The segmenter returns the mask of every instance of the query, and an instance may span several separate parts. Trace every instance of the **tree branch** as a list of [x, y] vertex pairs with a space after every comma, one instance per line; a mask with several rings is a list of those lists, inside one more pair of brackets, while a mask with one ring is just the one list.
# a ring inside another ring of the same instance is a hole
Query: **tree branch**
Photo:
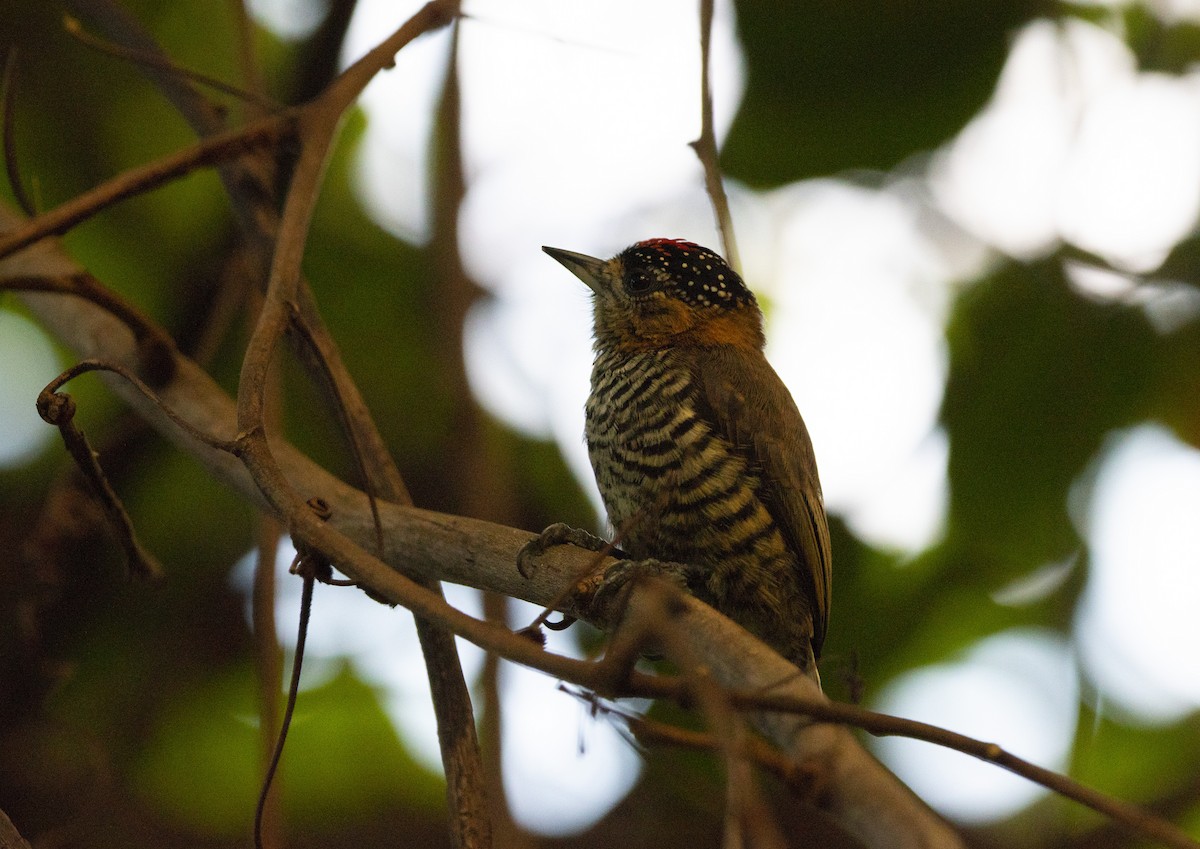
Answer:
[[[366, 496], [326, 472], [285, 442], [272, 444], [278, 467], [264, 470], [250, 456], [245, 466], [225, 452], [197, 439], [138, 389], [120, 380], [110, 384], [144, 419], [248, 499], [286, 520], [296, 541], [321, 552], [347, 574], [383, 597], [504, 657], [607, 695], [633, 694], [684, 700], [691, 694], [682, 680], [632, 672], [618, 677], [605, 664], [574, 660], [545, 652], [539, 645], [492, 623], [479, 621], [447, 606], [444, 600], [397, 572], [466, 584], [545, 605], [558, 597], [593, 562], [594, 553], [566, 546], [550, 549], [527, 579], [516, 570], [515, 554], [534, 535], [490, 523], [385, 503], [379, 506], [386, 542], [380, 559], [369, 553], [375, 530]], [[769, 648], [701, 602], [684, 596], [672, 610], [678, 633], [739, 707], [749, 709], [748, 720], [789, 757], [811, 769], [820, 792], [815, 802], [870, 846], [961, 847], [958, 836], [858, 744], [842, 722], [876, 732], [915, 736], [991, 760], [1025, 776], [1045, 781], [1038, 768], [1007, 755], [998, 747], [928, 726], [827, 701], [812, 682]], [[88, 302], [52, 293], [30, 292], [20, 297], [52, 332], [83, 355], [135, 367], [138, 356], [132, 334], [114, 317]], [[235, 435], [236, 410], [231, 400], [194, 364], [180, 356], [175, 378], [158, 393], [163, 403], [199, 431], [244, 446], [244, 437]], [[1055, 788], [1168, 845], [1193, 849], [1200, 846], [1174, 827], [1130, 805], [1109, 799], [1058, 775]], [[76, 274], [80, 270], [47, 240], [0, 263], [0, 277]], [[599, 579], [590, 579], [559, 607], [565, 612], [606, 628], [617, 611], [595, 607], [592, 596]], [[662, 615], [648, 592], [631, 592], [627, 617], [642, 619]], [[325, 526], [311, 517], [302, 500], [319, 495], [331, 506], [332, 516]], [[20, 220], [0, 206], [0, 231]]]
[[32, 849], [31, 844], [23, 838], [6, 814], [0, 810], [0, 849]]
[[742, 270], [731, 215], [720, 169], [718, 152], [713, 124], [713, 113], [709, 71], [712, 21], [714, 12], [714, 0], [699, 0], [700, 14], [701, 80], [701, 115], [702, 123], [700, 136], [690, 144], [700, 161], [704, 171], [706, 191], [709, 195], [714, 214], [722, 240], [725, 256], [730, 266], [740, 274]]
[[[449, 607], [443, 599], [394, 570], [428, 580], [441, 579], [486, 589], [546, 606], [591, 565], [594, 553], [565, 546], [549, 550], [528, 579], [516, 571], [515, 556], [533, 534], [485, 522], [384, 503], [379, 507], [386, 538], [381, 560], [368, 553], [373, 546], [374, 527], [366, 495], [332, 476], [283, 441], [271, 445], [279, 466], [263, 477], [282, 481], [272, 504], [251, 475], [265, 471], [198, 440], [137, 389], [120, 380], [109, 380], [110, 386], [149, 423], [255, 505], [282, 518], [297, 542], [321, 551], [344, 572], [381, 596], [508, 659], [611, 696], [614, 677], [605, 665], [549, 654], [538, 644], [493, 623], [482, 622]], [[896, 835], [906, 835], [911, 847], [961, 846], [955, 834], [860, 747], [845, 728], [812, 724], [796, 716], [751, 713], [751, 721], [789, 755], [823, 764], [831, 787], [824, 798], [845, 826], [876, 846], [896, 846]], [[706, 605], [689, 598], [683, 599], [686, 631], [698, 656], [706, 658], [721, 686], [735, 690], [757, 690], [794, 676], [794, 668]], [[116, 318], [87, 302], [51, 293], [29, 292], [19, 296], [51, 332], [83, 356], [136, 366], [136, 350], [132, 335]], [[158, 392], [160, 401], [202, 433], [240, 443], [234, 402], [192, 361], [179, 357], [174, 379]], [[0, 276], [70, 275], [80, 270], [48, 239], [0, 263]], [[591, 609], [588, 588], [595, 589], [594, 580], [560, 606], [567, 613], [606, 627], [614, 611]], [[629, 690], [643, 695], [680, 697], [680, 684], [635, 672], [627, 676]], [[319, 495], [331, 506], [332, 516], [325, 525], [310, 517], [303, 500]], [[815, 694], [815, 686], [805, 678], [794, 678], [782, 691]], [[763, 679], [749, 669], [760, 655], [774, 658]], [[0, 229], [10, 229], [18, 220], [0, 206]]]
[[[385, 40], [334, 80], [316, 99], [298, 111], [299, 155], [290, 181], [276, 237], [265, 301], [243, 358], [236, 405], [241, 456], [263, 493], [292, 523], [300, 521], [317, 531], [275, 459], [264, 426], [266, 378], [277, 344], [289, 326], [300, 325], [297, 303], [302, 286], [301, 265], [311, 218], [317, 202], [329, 154], [344, 115], [370, 80], [380, 71], [392, 65], [395, 53], [420, 35], [450, 23], [458, 13], [456, 4], [430, 2]], [[439, 736], [446, 766], [448, 799], [454, 819], [453, 837], [460, 847], [485, 849], [492, 844], [484, 786], [484, 776], [470, 703], [450, 632], [433, 628], [422, 616], [417, 618], [418, 633], [426, 656], [431, 687], [440, 719]], [[389, 456], [382, 465], [394, 473], [384, 476], [385, 495], [408, 501], [408, 494]], [[384, 540], [374, 497], [369, 502], [378, 550], [383, 548]], [[431, 579], [424, 580], [422, 589], [445, 604]], [[349, 432], [356, 458], [361, 457], [354, 427]], [[368, 472], [364, 478], [373, 492], [377, 483]], [[330, 360], [317, 358], [323, 375]]]
[[160, 186], [194, 170], [275, 142], [287, 129], [288, 117], [287, 113], [258, 120], [245, 127], [223, 133], [144, 165], [130, 169], [92, 189], [30, 220], [25, 225], [0, 237], [0, 259], [49, 235], [60, 235], [100, 211], [120, 201]]
[[[473, 711], [453, 635], [417, 616], [416, 626], [428, 673], [446, 777], [448, 802], [453, 813], [452, 837], [460, 847], [490, 846], [482, 763], [478, 749]], [[399, 503], [410, 503], [409, 495], [394, 461], [317, 310], [312, 293], [298, 272], [293, 294], [286, 304], [293, 347], [314, 381], [325, 392], [346, 436], [369, 497], [378, 547], [383, 543], [374, 495]], [[261, 154], [223, 162], [219, 170], [247, 240], [265, 270], [268, 256], [277, 257], [282, 223], [274, 205], [274, 161]], [[328, 146], [343, 112], [374, 73], [390, 64], [392, 55], [409, 38], [450, 18], [442, 6], [428, 5], [390, 39], [350, 69], [303, 111], [309, 115], [325, 110]], [[69, 5], [108, 37], [140, 55], [162, 54], [152, 38], [120, 7], [107, 0], [70, 0]], [[222, 130], [222, 114], [180, 77], [156, 65], [148, 70], [149, 75], [201, 136], [212, 136]], [[330, 16], [334, 29], [345, 28], [353, 2], [341, 2]], [[324, 155], [311, 156], [311, 186], [314, 199], [324, 164]], [[295, 230], [302, 248], [305, 223]], [[441, 588], [431, 580], [427, 588], [440, 596]]]

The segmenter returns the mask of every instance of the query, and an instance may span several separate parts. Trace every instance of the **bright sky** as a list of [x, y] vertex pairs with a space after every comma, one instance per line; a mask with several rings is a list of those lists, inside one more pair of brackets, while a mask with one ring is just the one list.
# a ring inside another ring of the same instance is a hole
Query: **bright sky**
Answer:
[[[1133, 272], [1151, 267], [1195, 223], [1200, 203], [1200, 72], [1177, 78], [1141, 72], [1120, 38], [1091, 24], [1034, 22], [1017, 34], [992, 103], [920, 172], [867, 188], [831, 179], [807, 181], [764, 193], [730, 185], [747, 280], [771, 299], [769, 356], [794, 393], [812, 432], [829, 505], [867, 542], [914, 554], [938, 538], [945, 513], [947, 444], [935, 421], [947, 370], [942, 330], [955, 285], [983, 267], [993, 249], [1032, 259], [1066, 238]], [[493, 413], [526, 432], [556, 439], [581, 481], [595, 493], [580, 434], [591, 358], [587, 291], [538, 250], [543, 243], [602, 256], [649, 235], [678, 236], [719, 248], [690, 142], [699, 130], [697, 33], [694, 2], [514, 0], [505, 4], [470, 3], [461, 36], [465, 139], [470, 190], [461, 220], [464, 260], [494, 297], [470, 315], [465, 353], [476, 392]], [[1200, 706], [1200, 691], [1172, 672], [1194, 664], [1177, 651], [1200, 644], [1200, 633], [1185, 602], [1200, 597], [1200, 545], [1193, 518], [1200, 513], [1200, 454], [1154, 423], [1114, 434], [1072, 496], [1072, 512], [1091, 549], [1091, 574], [1075, 628], [1079, 654], [1058, 636], [1026, 631], [997, 634], [948, 663], [914, 672], [895, 682], [872, 706], [979, 734], [1051, 768], [1064, 766], [1074, 733], [1077, 669], [1101, 692], [1104, 708], [1139, 722], [1166, 722]], [[606, 812], [636, 780], [639, 759], [617, 735], [540, 675], [506, 667], [505, 785], [518, 819], [530, 829], [557, 834], [583, 828]], [[444, 33], [408, 47], [363, 99], [371, 117], [358, 182], [367, 208], [392, 231], [418, 243], [428, 235], [427, 144], [448, 42]], [[436, 770], [437, 756], [424, 679], [396, 648], [414, 644], [407, 619], [352, 593], [331, 591], [317, 599], [310, 645], [315, 657], [351, 656], [359, 671], [379, 685], [406, 742]], [[886, 744], [881, 756], [936, 806], [953, 816], [976, 821], [1005, 817], [1037, 796], [1027, 785], [924, 745]], [[0, 390], [0, 464], [23, 463], [53, 436], [32, 411], [36, 389], [59, 368], [23, 320], [0, 313], [0, 355], [10, 366]], [[1166, 333], [1200, 313], [1194, 289], [1166, 285], [1133, 291], [1125, 278], [1077, 269], [1072, 282], [1090, 297], [1136, 303]], [[714, 84], [719, 135], [727, 128], [742, 94], [742, 71], [729, 2], [718, 2], [714, 34]], [[417, 9], [416, 1], [360, 0], [347, 55], [359, 55]], [[306, 0], [256, 0], [251, 8], [269, 24], [296, 36], [316, 21]], [[1068, 564], [1047, 564], [1044, 578], [1005, 596], [1011, 604], [1049, 590]], [[27, 388], [11, 379], [16, 353], [43, 361]], [[952, 238], [925, 225], [933, 209], [964, 228]], [[294, 619], [293, 581], [281, 580], [280, 621]], [[1163, 3], [1169, 15], [1197, 15], [1195, 3]], [[474, 596], [464, 591], [452, 599], [473, 611]], [[473, 669], [479, 653], [464, 647]]]
[[36, 411], [35, 400], [42, 389], [63, 367], [44, 332], [26, 318], [0, 307], [0, 363], [4, 363], [3, 378], [0, 382], [0, 469], [19, 466], [39, 455], [51, 442], [58, 432], [42, 421]]

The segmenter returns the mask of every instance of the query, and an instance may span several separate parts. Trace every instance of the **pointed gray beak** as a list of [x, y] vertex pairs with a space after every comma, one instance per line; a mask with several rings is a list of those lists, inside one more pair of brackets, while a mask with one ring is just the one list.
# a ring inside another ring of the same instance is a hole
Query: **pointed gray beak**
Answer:
[[606, 261], [580, 253], [551, 247], [543, 246], [542, 250], [564, 266], [586, 284], [594, 292], [600, 295], [604, 268]]

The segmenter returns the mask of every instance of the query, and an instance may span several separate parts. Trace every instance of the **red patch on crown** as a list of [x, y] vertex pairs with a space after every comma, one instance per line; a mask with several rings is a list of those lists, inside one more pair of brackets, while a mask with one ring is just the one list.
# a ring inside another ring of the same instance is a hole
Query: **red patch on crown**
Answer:
[[635, 248], [645, 248], [659, 250], [661, 251], [666, 249], [675, 248], [686, 251], [693, 251], [704, 250], [701, 246], [693, 242], [679, 239], [661, 238], [653, 238], [637, 242], [632, 246]]

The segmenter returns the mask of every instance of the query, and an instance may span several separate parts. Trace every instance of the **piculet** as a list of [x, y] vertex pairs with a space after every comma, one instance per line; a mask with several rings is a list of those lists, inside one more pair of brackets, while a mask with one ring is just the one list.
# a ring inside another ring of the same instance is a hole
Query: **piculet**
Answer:
[[593, 291], [595, 356], [584, 430], [591, 463], [611, 523], [627, 556], [677, 564], [683, 584], [696, 596], [748, 629], [814, 678], [829, 616], [831, 581], [830, 542], [816, 462], [806, 426], [787, 388], [764, 357], [763, 315], [752, 292], [718, 254], [696, 244], [674, 239], [652, 239], [636, 243], [608, 261], [548, 246], [543, 250], [582, 280]]

